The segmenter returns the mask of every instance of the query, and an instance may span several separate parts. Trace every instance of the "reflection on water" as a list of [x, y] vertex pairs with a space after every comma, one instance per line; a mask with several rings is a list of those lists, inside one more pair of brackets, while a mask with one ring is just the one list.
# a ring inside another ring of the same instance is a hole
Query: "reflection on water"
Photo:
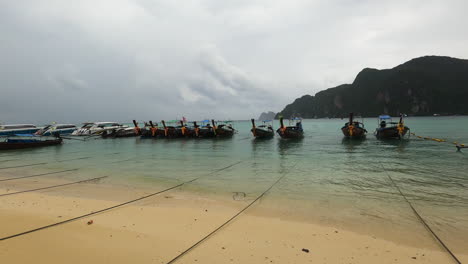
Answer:
[[304, 140], [302, 138], [296, 139], [280, 139], [282, 138], [278, 139], [278, 145], [277, 143], [278, 149], [278, 153], [279, 151], [280, 156], [284, 156], [288, 154], [292, 154], [293, 152], [297, 152], [296, 153], [300, 151]]
[[344, 137], [342, 140], [342, 144], [346, 149], [349, 152], [353, 152], [354, 150], [365, 142], [366, 138], [350, 138]]

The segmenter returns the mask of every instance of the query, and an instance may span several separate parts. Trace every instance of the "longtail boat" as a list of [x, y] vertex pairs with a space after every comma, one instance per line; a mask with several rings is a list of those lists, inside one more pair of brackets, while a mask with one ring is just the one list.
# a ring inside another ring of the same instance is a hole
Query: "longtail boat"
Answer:
[[159, 128], [158, 125], [158, 123], [153, 123], [150, 119], [149, 123], [145, 123], [145, 127], [141, 130], [141, 138], [160, 138], [165, 137], [165, 132], [164, 130]]
[[391, 117], [387, 115], [383, 115], [379, 116], [378, 121], [379, 119], [379, 126], [376, 130], [374, 134], [379, 139], [402, 139], [406, 134], [409, 130], [409, 128], [403, 124], [403, 116], [401, 113], [400, 116], [399, 122], [392, 122], [392, 121]]
[[280, 117], [280, 128], [278, 128], [276, 132], [282, 137], [280, 138], [287, 138], [298, 139], [303, 138], [303, 134], [302, 121], [300, 118], [295, 118], [289, 121], [291, 122], [291, 121], [295, 122], [295, 126], [284, 126], [283, 117]]
[[353, 113], [350, 113], [349, 118], [349, 120], [341, 129], [345, 137], [350, 138], [363, 138], [367, 135], [367, 131], [364, 127], [364, 125], [362, 122], [354, 121], [353, 118], [354, 117]]
[[8, 137], [2, 142], [0, 142], [0, 150], [5, 150], [22, 149], [42, 147], [48, 146], [59, 145], [61, 144], [63, 140], [58, 133], [57, 137], [51, 140], [49, 136], [45, 140], [40, 136], [35, 136], [31, 134], [17, 134], [12, 137]]
[[272, 121], [268, 120], [263, 121], [263, 125], [261, 125], [257, 127], [255, 124], [255, 120], [253, 119], [251, 119], [252, 124], [252, 128], [251, 131], [254, 137], [260, 139], [266, 139], [273, 138], [274, 136], [274, 131], [271, 124], [267, 124], [267, 123]]
[[196, 134], [195, 129], [195, 127], [190, 127], [183, 121], [185, 120], [180, 120], [180, 126], [177, 127], [178, 136], [187, 138], [198, 137]]
[[211, 120], [213, 127], [213, 129], [215, 133], [216, 137], [227, 138], [227, 137], [231, 137], [234, 135], [235, 131], [235, 129], [229, 124], [221, 124], [217, 125], [213, 119]]
[[[161, 123], [163, 124], [164, 132], [164, 137], [167, 138], [171, 139], [183, 137], [182, 136], [181, 130], [174, 126], [168, 126], [164, 120], [162, 120]], [[172, 120], [171, 122], [173, 122]]]
[[204, 120], [202, 121], [201, 122], [201, 126], [200, 126], [195, 122], [194, 121], [195, 133], [196, 137], [203, 138], [211, 138], [216, 137], [216, 132], [212, 126], [210, 125], [209, 120]]

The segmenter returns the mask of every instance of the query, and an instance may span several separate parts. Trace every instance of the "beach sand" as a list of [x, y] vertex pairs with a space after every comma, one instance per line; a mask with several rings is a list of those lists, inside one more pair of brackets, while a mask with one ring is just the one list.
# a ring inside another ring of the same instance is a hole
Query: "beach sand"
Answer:
[[[122, 207], [43, 230], [6, 240], [0, 242], [0, 259], [2, 263], [166, 263], [188, 248], [229, 219], [249, 203], [254, 197], [238, 200], [231, 197], [219, 197], [195, 193], [179, 188]], [[179, 259], [174, 263], [439, 263], [455, 263], [428, 234], [426, 240], [420, 242], [406, 239], [404, 243], [371, 234], [305, 221], [270, 213], [265, 215], [255, 208], [269, 199], [268, 194], [230, 223]], [[110, 185], [94, 182], [37, 192], [32, 192], [0, 197], [0, 238], [101, 209], [148, 194], [158, 188], [140, 188]], [[65, 179], [30, 180], [12, 183], [5, 182], [0, 190], [4, 193], [67, 182]], [[457, 254], [461, 261], [468, 261], [468, 255]], [[421, 232], [427, 232], [419, 227]]]

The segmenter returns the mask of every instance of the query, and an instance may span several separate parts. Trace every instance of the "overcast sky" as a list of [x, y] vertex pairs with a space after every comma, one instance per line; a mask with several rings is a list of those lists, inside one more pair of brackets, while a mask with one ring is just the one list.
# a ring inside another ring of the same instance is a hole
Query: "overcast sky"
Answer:
[[298, 97], [345, 83], [350, 83], [362, 68], [391, 68], [412, 58], [427, 55], [443, 55], [468, 59], [468, 1], [395, 0], [391, 1], [341, 0], [280, 1], [268, 0], [202, 0], [198, 1], [154, 0], [0, 0], [0, 123], [46, 122], [117, 121], [174, 119], [186, 116], [189, 120], [206, 118], [225, 119], [248, 119], [268, 110], [278, 111]]

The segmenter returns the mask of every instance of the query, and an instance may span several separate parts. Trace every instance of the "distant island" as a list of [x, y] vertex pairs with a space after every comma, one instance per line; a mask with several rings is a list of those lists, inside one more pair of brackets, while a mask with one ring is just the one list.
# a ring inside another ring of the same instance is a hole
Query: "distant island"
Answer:
[[297, 116], [304, 118], [345, 117], [351, 112], [364, 116], [376, 116], [382, 114], [396, 115], [403, 113], [414, 116], [447, 115], [468, 115], [468, 60], [438, 56], [426, 56], [411, 60], [394, 68], [381, 70], [366, 68], [359, 73], [352, 84], [345, 84], [316, 93], [315, 96], [304, 95], [285, 107], [275, 118]]
[[268, 112], [263, 112], [258, 118], [258, 120], [262, 120], [260, 121], [267, 120], [273, 120], [275, 118], [276, 114], [275, 112], [270, 111]]

